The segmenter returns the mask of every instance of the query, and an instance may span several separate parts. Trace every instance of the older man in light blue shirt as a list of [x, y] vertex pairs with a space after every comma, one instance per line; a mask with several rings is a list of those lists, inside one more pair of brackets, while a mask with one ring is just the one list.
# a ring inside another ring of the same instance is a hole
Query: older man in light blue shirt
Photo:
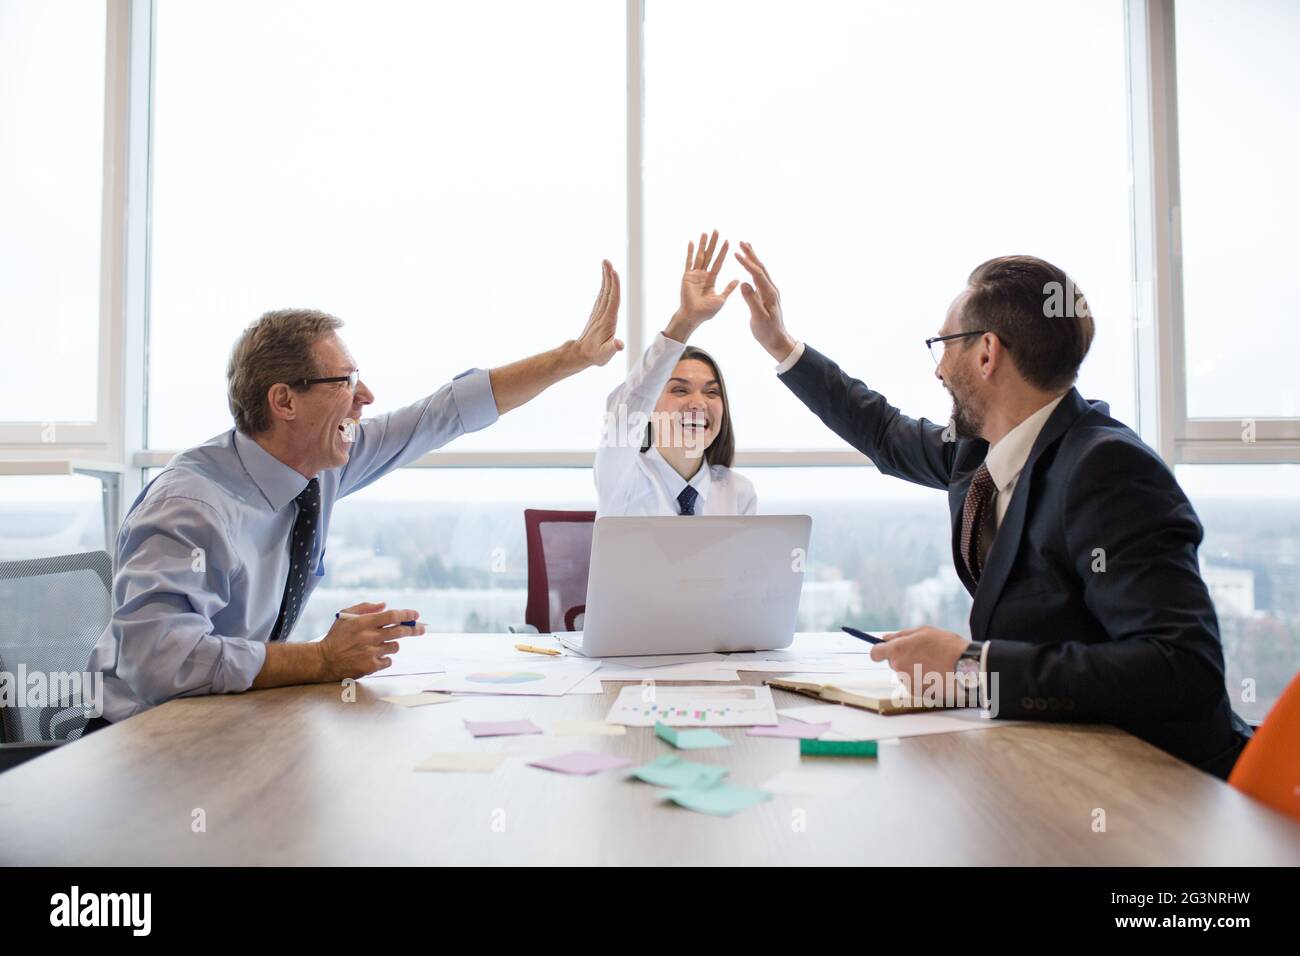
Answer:
[[[87, 669], [104, 673], [103, 719], [114, 723], [176, 697], [360, 677], [388, 666], [398, 638], [425, 633], [414, 609], [384, 610], [383, 604], [359, 604], [318, 643], [286, 643], [292, 627], [326, 566], [328, 526], [334, 502], [466, 432], [480, 430], [558, 381], [585, 368], [606, 363], [623, 345], [614, 337], [619, 299], [619, 278], [606, 261], [600, 294], [582, 335], [548, 352], [495, 369], [466, 371], [428, 397], [397, 411], [360, 421], [361, 412], [373, 399], [336, 331], [342, 322], [324, 313], [301, 309], [267, 313], [242, 334], [232, 353], [228, 377], [235, 428], [177, 456], [134, 502], [117, 537], [112, 619], [93, 651]], [[91, 720], [87, 732], [103, 727], [102, 720]]]

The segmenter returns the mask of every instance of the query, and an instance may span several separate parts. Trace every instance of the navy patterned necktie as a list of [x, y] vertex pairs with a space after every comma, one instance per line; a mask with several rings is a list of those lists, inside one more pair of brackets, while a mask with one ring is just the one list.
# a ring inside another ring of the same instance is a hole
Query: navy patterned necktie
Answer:
[[996, 531], [993, 500], [996, 488], [987, 466], [982, 463], [974, 474], [963, 505], [960, 546], [963, 559], [971, 578], [978, 582]]
[[302, 609], [303, 599], [308, 579], [308, 564], [320, 516], [320, 492], [318, 479], [313, 478], [296, 498], [297, 514], [289, 543], [290, 557], [289, 572], [277, 620], [271, 634], [270, 641], [287, 640]]
[[696, 502], [699, 496], [697, 490], [692, 486], [688, 484], [677, 496], [677, 502], [679, 503], [681, 515], [694, 515]]

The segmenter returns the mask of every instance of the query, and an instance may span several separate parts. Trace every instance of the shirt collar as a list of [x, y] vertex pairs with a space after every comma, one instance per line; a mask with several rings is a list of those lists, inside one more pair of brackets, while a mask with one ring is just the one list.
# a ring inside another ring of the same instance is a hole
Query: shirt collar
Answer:
[[702, 461], [701, 465], [689, 482], [684, 479], [661, 454], [653, 444], [644, 454], [659, 475], [669, 493], [669, 497], [675, 500], [684, 488], [689, 484], [694, 487], [701, 500], [706, 500], [711, 486], [711, 469], [707, 461]]
[[1063, 394], [1040, 408], [1010, 431], [987, 451], [985, 464], [998, 491], [1002, 494], [1017, 479], [1025, 464], [1039, 434], [1053, 412], [1065, 396]]
[[235, 449], [245, 470], [273, 511], [277, 512], [291, 502], [306, 488], [309, 479], [268, 452], [252, 438], [237, 430], [234, 434]]

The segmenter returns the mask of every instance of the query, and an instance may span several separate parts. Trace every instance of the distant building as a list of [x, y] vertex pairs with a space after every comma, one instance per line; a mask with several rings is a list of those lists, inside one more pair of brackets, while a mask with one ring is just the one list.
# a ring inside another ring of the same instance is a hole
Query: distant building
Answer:
[[1202, 564], [1201, 571], [1219, 616], [1251, 617], [1256, 613], [1255, 592], [1255, 573], [1249, 569], [1228, 568]]

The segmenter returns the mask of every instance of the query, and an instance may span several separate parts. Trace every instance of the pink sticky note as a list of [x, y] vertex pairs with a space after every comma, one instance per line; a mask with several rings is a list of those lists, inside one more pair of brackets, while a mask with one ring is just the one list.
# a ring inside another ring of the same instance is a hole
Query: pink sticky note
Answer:
[[543, 733], [531, 720], [524, 719], [512, 721], [464, 721], [466, 729], [475, 737], [518, 735]]
[[528, 763], [532, 766], [572, 774], [589, 775], [613, 768], [629, 766], [633, 761], [605, 754], [579, 751], [544, 758]]
[[804, 739], [817, 739], [831, 730], [831, 723], [796, 723], [791, 722], [779, 724], [775, 726], [751, 726], [747, 732], [747, 736]]

